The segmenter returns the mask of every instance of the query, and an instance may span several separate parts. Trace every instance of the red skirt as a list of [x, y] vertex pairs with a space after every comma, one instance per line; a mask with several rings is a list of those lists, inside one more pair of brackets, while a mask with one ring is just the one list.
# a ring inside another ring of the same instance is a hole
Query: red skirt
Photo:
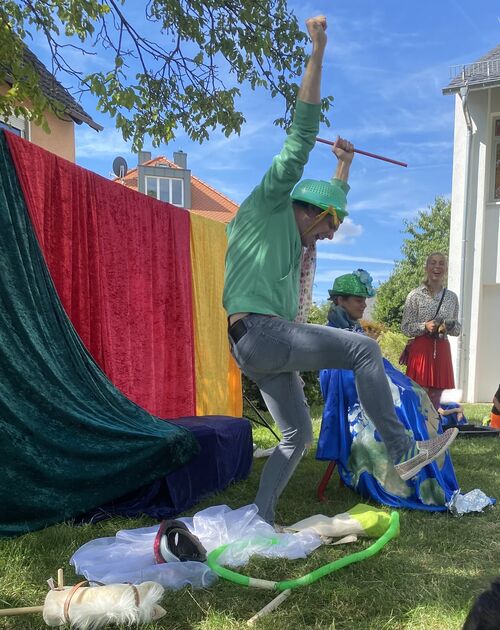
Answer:
[[445, 339], [436, 339], [428, 335], [422, 335], [414, 339], [409, 348], [408, 364], [406, 374], [410, 378], [423, 387], [430, 387], [438, 389], [452, 389], [455, 387], [449, 340]]

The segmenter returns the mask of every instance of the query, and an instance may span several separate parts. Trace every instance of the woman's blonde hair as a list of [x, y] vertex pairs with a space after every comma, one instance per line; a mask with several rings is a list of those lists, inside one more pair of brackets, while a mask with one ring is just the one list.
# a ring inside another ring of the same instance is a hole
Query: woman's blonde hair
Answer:
[[[429, 280], [428, 281], [428, 277], [427, 268], [431, 258], [434, 256], [439, 256], [443, 258], [445, 262], [446, 266], [446, 271], [448, 267], [448, 256], [440, 251], [436, 251], [431, 253], [426, 257], [425, 266], [424, 284], [427, 285]], [[444, 286], [445, 282], [443, 282]]]

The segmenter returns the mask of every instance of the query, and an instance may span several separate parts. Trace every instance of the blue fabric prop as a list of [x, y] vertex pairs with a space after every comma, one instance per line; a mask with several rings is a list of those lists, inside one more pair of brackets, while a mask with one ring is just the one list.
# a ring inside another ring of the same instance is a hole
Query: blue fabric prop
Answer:
[[[458, 417], [458, 413], [456, 412], [445, 415], [440, 415], [442, 426], [444, 431], [449, 428], [468, 424], [468, 420], [462, 410], [462, 415], [460, 419]], [[444, 410], [455, 409], [460, 408], [459, 403], [452, 402], [448, 403], [441, 403], [440, 408]]]
[[190, 508], [204, 498], [224, 490], [229, 484], [247, 478], [251, 469], [253, 458], [252, 428], [248, 419], [222, 416], [200, 416], [193, 418], [178, 418], [171, 423], [190, 431], [199, 444], [201, 450], [187, 464], [143, 487], [84, 515], [80, 520], [98, 522], [114, 514], [132, 517], [144, 514], [157, 519], [171, 518]]
[[[363, 496], [393, 507], [431, 511], [447, 511], [445, 504], [459, 488], [449, 454], [443, 455], [435, 462], [421, 470], [415, 479], [404, 482], [396, 473], [383, 442], [373, 423], [361, 408], [352, 371], [334, 369], [320, 371], [320, 384], [325, 403], [316, 456], [318, 460], [336, 461], [340, 475], [345, 484]], [[417, 440], [426, 440], [441, 432], [440, 419], [424, 390], [384, 359], [384, 368], [390, 384], [397, 415], [407, 430], [411, 431]]]

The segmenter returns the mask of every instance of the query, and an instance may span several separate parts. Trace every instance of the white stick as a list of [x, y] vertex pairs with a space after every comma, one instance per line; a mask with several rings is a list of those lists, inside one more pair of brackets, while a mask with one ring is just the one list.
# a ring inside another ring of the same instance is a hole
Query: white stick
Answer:
[[251, 626], [260, 618], [276, 609], [291, 593], [291, 589], [286, 589], [288, 590], [283, 591], [276, 597], [247, 621], [247, 625]]
[[57, 574], [57, 585], [58, 589], [63, 589], [64, 587], [64, 581], [63, 568], [59, 568]]
[[21, 615], [26, 614], [39, 613], [43, 611], [43, 606], [33, 606], [31, 607], [25, 607], [5, 609], [0, 609], [0, 616], [8, 616]]

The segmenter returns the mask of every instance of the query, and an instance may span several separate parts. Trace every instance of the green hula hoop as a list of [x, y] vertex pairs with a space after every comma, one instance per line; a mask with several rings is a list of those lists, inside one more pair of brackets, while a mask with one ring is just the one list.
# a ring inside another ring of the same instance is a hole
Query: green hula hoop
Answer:
[[[350, 554], [323, 566], [295, 580], [270, 581], [243, 575], [220, 565], [217, 561], [224, 551], [234, 543], [222, 545], [208, 554], [207, 563], [211, 570], [219, 576], [227, 580], [243, 586], [249, 586], [263, 589], [281, 591], [311, 584], [323, 577], [346, 566], [366, 559], [376, 554], [391, 540], [399, 534], [399, 512], [392, 511], [390, 519], [390, 523], [387, 531], [366, 549]], [[277, 544], [279, 539], [271, 538], [269, 544]]]

